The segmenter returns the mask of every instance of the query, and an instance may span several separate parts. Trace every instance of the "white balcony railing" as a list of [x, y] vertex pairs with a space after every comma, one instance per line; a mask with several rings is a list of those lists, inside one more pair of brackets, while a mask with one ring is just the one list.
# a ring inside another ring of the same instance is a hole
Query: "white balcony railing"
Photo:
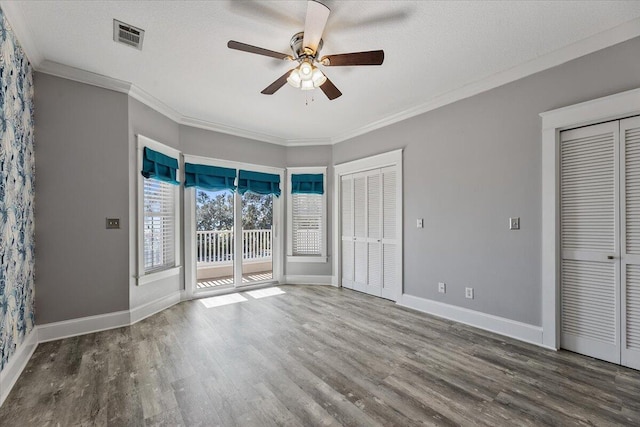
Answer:
[[[234, 244], [233, 231], [227, 230], [218, 231], [213, 230], [209, 231], [197, 231], [197, 261], [198, 265], [215, 265], [228, 264], [232, 263], [234, 251]], [[270, 259], [272, 255], [272, 234], [270, 229], [263, 229], [259, 230], [243, 230], [243, 261], [264, 260]]]

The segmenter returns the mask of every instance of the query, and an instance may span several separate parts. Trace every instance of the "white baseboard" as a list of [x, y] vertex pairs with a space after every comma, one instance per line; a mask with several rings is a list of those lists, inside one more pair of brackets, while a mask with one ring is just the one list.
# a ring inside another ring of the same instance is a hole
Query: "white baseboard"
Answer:
[[0, 406], [3, 404], [6, 398], [30, 359], [38, 344], [38, 332], [36, 326], [30, 333], [29, 333], [18, 347], [0, 373]]
[[145, 304], [130, 310], [130, 325], [134, 324], [144, 319], [170, 307], [178, 303], [182, 300], [181, 291], [176, 291], [168, 295]]
[[460, 307], [406, 294], [403, 294], [398, 304], [402, 306], [461, 323], [465, 324], [539, 346], [543, 346], [542, 339], [542, 327], [532, 325]]
[[109, 313], [49, 323], [37, 326], [38, 334], [38, 342], [42, 343], [80, 335], [92, 333], [125, 326], [130, 325], [130, 312], [127, 310], [117, 312]]
[[315, 285], [332, 285], [332, 276], [326, 275], [285, 275], [283, 282], [286, 284]]

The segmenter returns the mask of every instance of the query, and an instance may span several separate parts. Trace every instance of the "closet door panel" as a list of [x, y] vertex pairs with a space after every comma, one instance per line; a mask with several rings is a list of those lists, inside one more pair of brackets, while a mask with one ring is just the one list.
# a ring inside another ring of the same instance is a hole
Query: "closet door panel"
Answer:
[[341, 191], [340, 200], [341, 204], [340, 209], [341, 231], [342, 249], [341, 260], [342, 275], [341, 282], [343, 287], [353, 289], [354, 275], [354, 246], [353, 242], [354, 236], [354, 226], [353, 205], [354, 201], [353, 194], [353, 176], [343, 176], [341, 178], [340, 193]]
[[622, 160], [621, 164], [623, 177], [622, 208], [622, 248], [621, 331], [621, 364], [640, 370], [640, 116], [620, 121], [620, 136], [622, 143]]
[[620, 362], [619, 317], [619, 285], [620, 281], [619, 242], [619, 214], [618, 123], [606, 123], [568, 131], [561, 132], [561, 237], [562, 241], [561, 284], [561, 343], [564, 348], [613, 362]]

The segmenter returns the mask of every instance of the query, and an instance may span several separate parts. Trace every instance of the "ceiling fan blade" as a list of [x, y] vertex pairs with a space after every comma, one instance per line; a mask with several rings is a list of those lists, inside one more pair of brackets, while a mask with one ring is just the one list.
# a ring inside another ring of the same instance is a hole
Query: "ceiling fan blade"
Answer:
[[242, 51], [271, 57], [279, 59], [287, 60], [291, 60], [292, 58], [290, 55], [270, 50], [239, 42], [231, 40], [227, 43], [228, 48]]
[[303, 41], [303, 47], [311, 49], [315, 55], [318, 48], [330, 11], [328, 7], [316, 0], [309, 0], [308, 2]]
[[371, 51], [351, 53], [331, 55], [323, 56], [320, 62], [326, 66], [348, 66], [371, 65], [381, 65], [384, 60], [384, 50], [374, 50], [376, 51]]
[[342, 95], [341, 91], [327, 78], [327, 79], [324, 84], [321, 85], [320, 88], [328, 98], [330, 100], [336, 99]]
[[263, 90], [262, 89], [261, 93], [267, 95], [271, 95], [273, 94], [283, 86], [287, 83], [287, 79], [289, 76], [292, 70], [289, 70], [279, 78]]

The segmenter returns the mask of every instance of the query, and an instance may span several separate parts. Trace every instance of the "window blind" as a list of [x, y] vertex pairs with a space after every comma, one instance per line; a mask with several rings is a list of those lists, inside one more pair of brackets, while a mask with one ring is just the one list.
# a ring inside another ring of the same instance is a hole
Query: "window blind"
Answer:
[[311, 194], [300, 193], [296, 194], [292, 194], [292, 250], [294, 256], [318, 256], [322, 255], [322, 239], [323, 233], [322, 226], [323, 196], [318, 194]]
[[236, 187], [234, 183], [236, 176], [236, 169], [189, 163], [185, 163], [185, 187], [197, 187], [202, 189], [215, 191], [226, 190], [235, 191]]
[[166, 269], [175, 266], [175, 193], [176, 187], [167, 182], [154, 179], [145, 179], [143, 190], [144, 216], [144, 245], [143, 256], [145, 273]]

